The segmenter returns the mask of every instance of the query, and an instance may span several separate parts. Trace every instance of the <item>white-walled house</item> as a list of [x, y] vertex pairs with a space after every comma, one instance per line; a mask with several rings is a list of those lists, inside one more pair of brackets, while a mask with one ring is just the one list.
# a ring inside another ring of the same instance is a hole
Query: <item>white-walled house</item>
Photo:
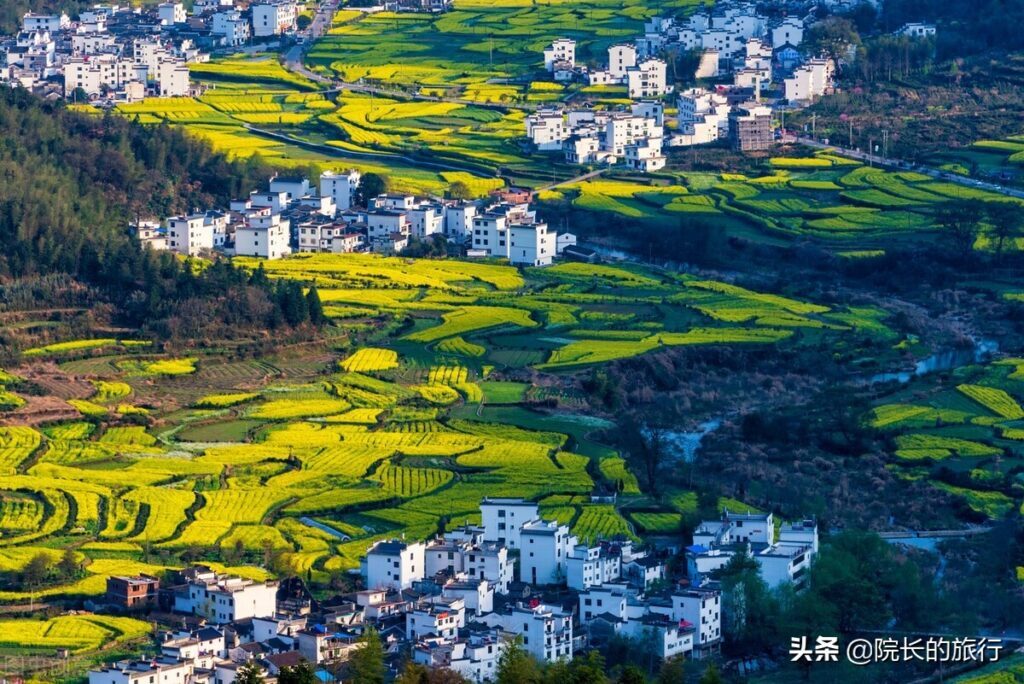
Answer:
[[249, 618], [271, 616], [275, 614], [278, 585], [277, 581], [257, 582], [242, 578], [217, 576], [209, 579], [193, 579], [187, 583], [182, 593], [175, 595], [175, 610], [192, 614], [206, 619], [212, 624], [224, 624]]
[[520, 548], [520, 534], [522, 525], [538, 518], [539, 508], [538, 503], [519, 498], [488, 498], [482, 500], [480, 506], [485, 540], [499, 542], [512, 549]]
[[655, 651], [663, 660], [686, 655], [694, 650], [695, 628], [683, 622], [674, 620], [667, 616], [654, 613], [650, 613], [641, 617], [624, 622], [620, 630], [621, 635], [653, 645]]
[[64, 13], [59, 14], [37, 14], [29, 12], [23, 15], [22, 22], [22, 31], [43, 31], [51, 33], [55, 33], [69, 27], [71, 23], [68, 15]]
[[895, 32], [898, 35], [914, 38], [927, 38], [934, 37], [937, 31], [935, 24], [912, 22], [904, 25]]
[[674, 146], [684, 146], [705, 144], [713, 142], [728, 135], [728, 115], [731, 109], [726, 96], [707, 90], [696, 88], [681, 92], [677, 101], [677, 134], [670, 139], [670, 144]]
[[797, 17], [787, 17], [770, 29], [771, 44], [773, 48], [777, 49], [787, 45], [798, 47], [803, 40], [804, 30], [804, 24], [803, 20]]
[[608, 71], [613, 81], [622, 83], [626, 78], [627, 70], [632, 67], [635, 67], [637, 63], [637, 51], [635, 45], [627, 43], [612, 44], [608, 49]]
[[249, 256], [267, 259], [278, 259], [291, 253], [290, 240], [290, 220], [282, 218], [280, 214], [274, 213], [259, 213], [250, 216], [245, 224], [237, 227], [235, 231], [235, 255], [240, 256]]
[[649, 58], [634, 66], [626, 69], [626, 81], [629, 98], [643, 98], [660, 97], [668, 91], [666, 80], [667, 66], [664, 60], [657, 58]]
[[671, 618], [676, 621], [686, 621], [695, 627], [693, 646], [695, 654], [699, 655], [717, 647], [721, 641], [721, 594], [716, 589], [696, 588], [672, 593]]
[[456, 636], [459, 629], [465, 626], [465, 602], [463, 598], [456, 596], [445, 596], [431, 596], [416, 604], [406, 613], [406, 638], [413, 640], [428, 636], [436, 636], [444, 638], [452, 638]]
[[491, 627], [500, 627], [505, 631], [521, 637], [523, 648], [541, 662], [551, 662], [570, 659], [573, 654], [573, 615], [557, 607], [541, 603], [532, 608], [520, 603], [505, 613], [492, 613], [481, 617], [479, 621]]
[[194, 669], [193, 661], [181, 661], [174, 658], [162, 657], [151, 660], [139, 661], [121, 661], [88, 672], [88, 684], [182, 684], [192, 677]]
[[519, 580], [534, 585], [543, 585], [557, 583], [564, 579], [566, 570], [566, 560], [577, 543], [576, 537], [571, 535], [567, 526], [554, 521], [535, 520], [527, 523], [521, 527], [520, 538], [521, 546], [519, 564]]
[[566, 559], [566, 579], [568, 587], [579, 591], [583, 591], [591, 587], [617, 581], [621, 575], [621, 554], [613, 553], [609, 545], [602, 545], [590, 546], [586, 544], [576, 544]]
[[325, 196], [331, 196], [338, 210], [345, 211], [351, 208], [355, 202], [359, 183], [361, 178], [360, 172], [356, 170], [349, 170], [341, 172], [325, 171], [320, 175], [320, 195]]
[[227, 216], [219, 212], [209, 211], [189, 215], [177, 216], [168, 218], [167, 245], [169, 249], [187, 256], [196, 256], [205, 251], [223, 247], [226, 237]]
[[187, 19], [187, 14], [183, 3], [179, 2], [163, 2], [157, 5], [157, 13], [161, 26], [170, 26], [177, 24], [184, 23]]
[[444, 668], [452, 670], [475, 684], [493, 681], [499, 661], [507, 646], [507, 641], [497, 628], [484, 632], [473, 632], [468, 637], [453, 640], [437, 639], [419, 640], [412, 652], [412, 658], [414, 662], [436, 668]]
[[444, 213], [443, 217], [444, 233], [448, 239], [461, 242], [472, 236], [472, 221], [477, 214], [478, 208], [475, 203], [463, 201], [448, 203], [444, 206]]
[[539, 151], [556, 151], [562, 149], [562, 143], [569, 135], [569, 130], [565, 124], [564, 113], [559, 109], [542, 109], [526, 117], [526, 134]]
[[252, 15], [253, 33], [254, 37], [270, 37], [295, 30], [298, 11], [295, 3], [291, 0], [262, 0], [250, 6]]
[[481, 615], [493, 612], [495, 588], [485, 579], [466, 579], [464, 580], [454, 580], [446, 583], [442, 590], [442, 596], [462, 599], [465, 612], [474, 615]]
[[361, 560], [361, 569], [368, 588], [382, 588], [393, 587], [401, 589], [408, 589], [414, 581], [423, 579], [425, 570], [425, 546], [422, 542], [408, 543], [398, 540], [378, 541]]
[[553, 41], [544, 51], [544, 64], [547, 71], [552, 73], [558, 68], [567, 68], [572, 69], [575, 65], [575, 55], [576, 43], [573, 39], [561, 38]]
[[251, 27], [249, 22], [239, 11], [231, 9], [214, 13], [211, 22], [211, 35], [221, 36], [222, 44], [229, 47], [237, 47], [245, 44], [251, 38]]
[[835, 67], [832, 59], [822, 58], [811, 60], [794, 70], [792, 76], [784, 80], [784, 94], [786, 99], [793, 103], [808, 103], [823, 95], [832, 87], [835, 73]]
[[556, 232], [549, 229], [546, 222], [531, 222], [527, 223], [511, 222], [508, 228], [508, 249], [507, 256], [511, 264], [527, 266], [547, 266], [552, 264], [556, 249], [555, 242]]
[[274, 176], [269, 182], [269, 189], [270, 193], [284, 193], [286, 205], [305, 197], [310, 194], [310, 184], [307, 178], [299, 176]]

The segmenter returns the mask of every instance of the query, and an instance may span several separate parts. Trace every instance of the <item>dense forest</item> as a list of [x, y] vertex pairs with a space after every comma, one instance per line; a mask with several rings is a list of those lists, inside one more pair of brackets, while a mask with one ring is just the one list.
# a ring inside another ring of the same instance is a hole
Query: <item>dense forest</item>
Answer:
[[173, 255], [143, 249], [128, 230], [128, 223], [139, 217], [164, 216], [198, 207], [223, 206], [229, 199], [265, 182], [273, 171], [257, 158], [235, 163], [179, 129], [166, 126], [145, 127], [116, 115], [97, 116], [72, 111], [61, 103], [50, 103], [21, 90], [4, 89], [0, 94], [0, 222], [0, 306], [18, 306], [7, 292], [34, 282], [33, 306], [59, 304], [70, 287], [86, 287], [114, 306], [122, 323], [150, 328], [168, 337], [190, 337], [300, 324], [319, 317], [318, 302], [307, 302], [293, 289], [272, 288], [266, 277], [248, 276], [223, 261], [201, 271]]

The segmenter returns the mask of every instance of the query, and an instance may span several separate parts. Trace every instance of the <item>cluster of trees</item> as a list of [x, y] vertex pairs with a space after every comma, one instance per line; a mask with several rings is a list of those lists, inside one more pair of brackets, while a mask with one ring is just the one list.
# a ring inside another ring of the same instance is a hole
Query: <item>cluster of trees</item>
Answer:
[[974, 246], [984, 227], [989, 227], [987, 232], [994, 244], [996, 258], [1001, 259], [1006, 245], [1024, 234], [1024, 213], [1017, 202], [993, 200], [989, 201], [968, 199], [948, 202], [937, 211], [936, 222], [950, 240], [957, 254], [963, 259], [970, 259], [974, 254]]
[[20, 571], [0, 573], [0, 585], [21, 590], [27, 589], [33, 591], [45, 586], [63, 584], [75, 581], [84, 575], [82, 566], [75, 553], [71, 548], [64, 550], [59, 560], [55, 562], [51, 555], [41, 552], [33, 555]]
[[[260, 329], [321, 323], [324, 315], [315, 292], [305, 298], [295, 285], [274, 287], [263, 273], [250, 276], [223, 260], [201, 270], [170, 253], [155, 253], [141, 246], [127, 228], [129, 223], [141, 217], [170, 215], [201, 206], [217, 206], [267, 181], [273, 170], [255, 157], [240, 163], [213, 152], [208, 144], [167, 125], [145, 127], [116, 115], [93, 116], [69, 110], [61, 103], [49, 103], [20, 89], [0, 90], [0, 174], [5, 180], [0, 186], [0, 279], [42, 280], [62, 273], [102, 294], [128, 325], [143, 327], [170, 338], [238, 335]], [[61, 299], [63, 293], [43, 287], [38, 294]]]

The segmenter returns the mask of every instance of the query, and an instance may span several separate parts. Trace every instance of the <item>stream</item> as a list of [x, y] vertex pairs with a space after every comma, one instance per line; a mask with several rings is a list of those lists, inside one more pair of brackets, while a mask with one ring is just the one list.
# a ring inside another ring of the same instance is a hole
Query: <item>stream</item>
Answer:
[[866, 384], [897, 382], [903, 384], [915, 378], [932, 373], [950, 370], [974, 363], [978, 363], [988, 358], [998, 351], [998, 343], [993, 340], [976, 340], [972, 349], [948, 349], [937, 352], [917, 362], [913, 371], [890, 372], [875, 374], [866, 379]]

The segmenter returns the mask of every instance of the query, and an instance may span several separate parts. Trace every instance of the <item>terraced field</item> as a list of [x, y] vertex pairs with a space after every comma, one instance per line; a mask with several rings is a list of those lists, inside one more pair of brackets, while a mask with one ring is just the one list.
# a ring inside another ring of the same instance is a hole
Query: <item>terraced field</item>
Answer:
[[[161, 568], [143, 562], [152, 552], [169, 561], [186, 554], [212, 560], [263, 562], [269, 553], [277, 571], [302, 573], [318, 581], [353, 568], [368, 544], [385, 535], [429, 536], [446, 520], [474, 520], [482, 496], [519, 496], [545, 501], [544, 507], [587, 539], [670, 529], [680, 514], [670, 507], [627, 518], [613, 505], [588, 503], [596, 483], [621, 490], [623, 501], [643, 495], [625, 460], [587, 435], [611, 423], [592, 421], [589, 428], [516, 405], [531, 401], [569, 401], [579, 411], [587, 404], [551, 385], [509, 380], [505, 357], [529, 350], [536, 374], [562, 373], [680, 345], [797, 345], [793, 330], [806, 330], [813, 341], [848, 336], [866, 319], [870, 335], [885, 334], [883, 315], [746, 289], [733, 284], [629, 266], [564, 265], [521, 271], [501, 263], [413, 260], [359, 255], [302, 255], [262, 264], [269, 277], [316, 283], [326, 303], [347, 303], [358, 292], [362, 315], [345, 318], [337, 350], [328, 355], [306, 350], [317, 362], [286, 358], [227, 362], [213, 351], [167, 358], [107, 341], [71, 342], [25, 356], [28, 364], [38, 355], [61, 360], [71, 349], [77, 357], [62, 362], [64, 373], [91, 380], [93, 395], [72, 401], [82, 417], [45, 426], [0, 428], [0, 563], [22, 567], [36, 549], [76, 544], [88, 574], [84, 578], [44, 589], [48, 597], [102, 593], [104, 572]], [[302, 521], [308, 515], [344, 531], [345, 538], [332, 536]], [[7, 592], [0, 601], [23, 601], [23, 592]], [[255, 260], [237, 259], [240, 266], [257, 268]], [[287, 377], [281, 368], [301, 369]]]
[[1006, 359], [985, 365], [971, 366], [958, 370], [952, 379], [926, 401], [915, 400], [909, 388], [891, 397], [888, 402], [875, 407], [866, 419], [890, 444], [893, 457], [892, 469], [899, 476], [910, 480], [926, 479], [936, 487], [963, 500], [965, 505], [982, 515], [997, 518], [1021, 507], [1021, 495], [1016, 474], [1024, 463], [1024, 416], [1019, 403], [1024, 397], [1024, 378], [1018, 372], [1024, 360]]

